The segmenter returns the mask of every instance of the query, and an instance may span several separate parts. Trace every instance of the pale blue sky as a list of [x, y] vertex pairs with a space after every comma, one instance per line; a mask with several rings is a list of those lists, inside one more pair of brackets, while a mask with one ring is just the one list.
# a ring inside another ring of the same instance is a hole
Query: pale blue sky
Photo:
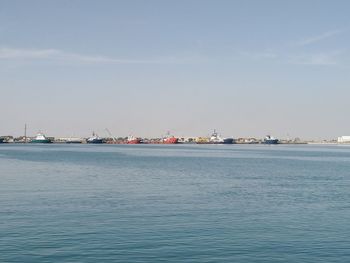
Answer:
[[348, 121], [350, 90], [350, 56], [349, 46], [350, 34], [349, 1], [259, 1], [235, 1], [231, 0], [193, 1], [189, 0], [129, 1], [4, 1], [0, 0], [0, 89], [2, 96], [0, 134], [22, 135], [24, 123], [28, 123], [31, 135], [41, 130], [50, 136], [88, 136], [93, 129], [102, 136], [106, 136], [105, 127], [117, 136], [160, 136], [169, 130], [176, 136], [208, 135], [215, 127], [224, 136], [251, 136], [262, 137], [268, 133], [278, 137], [331, 138], [350, 133]]

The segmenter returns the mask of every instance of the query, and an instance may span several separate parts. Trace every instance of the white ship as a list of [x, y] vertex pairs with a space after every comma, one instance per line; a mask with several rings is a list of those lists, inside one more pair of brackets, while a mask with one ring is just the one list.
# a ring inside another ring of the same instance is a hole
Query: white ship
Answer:
[[39, 132], [35, 138], [31, 140], [31, 143], [52, 143], [52, 141], [46, 137], [43, 133]]
[[233, 138], [222, 138], [221, 135], [220, 137], [216, 131], [215, 129], [209, 140], [209, 143], [216, 144], [233, 144], [234, 140]]

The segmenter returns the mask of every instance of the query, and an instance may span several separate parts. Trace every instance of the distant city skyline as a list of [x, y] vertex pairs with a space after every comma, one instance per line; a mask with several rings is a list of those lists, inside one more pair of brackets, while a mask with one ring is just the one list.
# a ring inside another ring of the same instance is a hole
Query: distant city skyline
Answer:
[[215, 129], [224, 136], [263, 138], [267, 133], [279, 138], [328, 139], [350, 134], [350, 127], [346, 120], [349, 111], [350, 55], [349, 47], [350, 34], [349, 1], [342, 0], [334, 1], [286, 1], [268, 0], [264, 1], [196, 0], [164, 1], [160, 0], [96, 1], [83, 0], [39, 1], [0, 0], [0, 88], [2, 99], [0, 104], [1, 116], [0, 135], [10, 135], [19, 136], [24, 134], [24, 123], [28, 124], [28, 135], [33, 136], [40, 130], [48, 136], [90, 136], [93, 130], [103, 136], [107, 136], [106, 127], [115, 136], [159, 137], [169, 131], [176, 136], [206, 136]]

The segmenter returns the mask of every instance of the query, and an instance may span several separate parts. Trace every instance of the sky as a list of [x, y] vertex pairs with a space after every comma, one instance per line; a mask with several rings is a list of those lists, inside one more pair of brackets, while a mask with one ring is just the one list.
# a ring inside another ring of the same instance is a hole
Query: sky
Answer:
[[176, 136], [207, 136], [215, 129], [223, 136], [263, 138], [267, 133], [280, 138], [329, 139], [344, 135], [350, 135], [350, 126], [348, 121], [350, 92], [350, 28], [350, 1], [292, 0], [288, 1], [270, 0], [176, 0], [129, 0], [125, 1], [111, 0], [78, 0], [36, 1], [0, 0], [0, 135], [23, 135], [26, 122], [29, 136], [41, 131], [48, 136], [89, 136], [94, 130], [101, 136], [107, 136], [106, 127], [116, 137], [122, 136], [159, 137], [169, 131]]

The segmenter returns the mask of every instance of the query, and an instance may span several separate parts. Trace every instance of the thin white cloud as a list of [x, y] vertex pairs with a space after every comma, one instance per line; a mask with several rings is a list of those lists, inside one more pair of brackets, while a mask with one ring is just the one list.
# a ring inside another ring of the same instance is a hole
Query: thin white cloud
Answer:
[[248, 57], [252, 59], [274, 59], [278, 57], [278, 55], [274, 52], [270, 51], [256, 52], [251, 52], [243, 51], [245, 52], [240, 52], [238, 53], [244, 56]]
[[165, 57], [154, 59], [147, 59], [143, 60], [133, 59], [122, 59], [110, 57], [102, 56], [95, 56], [87, 55], [76, 53], [71, 53], [56, 49], [25, 49], [2, 47], [4, 48], [0, 48], [0, 60], [46, 60], [57, 61], [74, 62], [94, 64], [158, 64], [187, 63], [193, 61], [191, 58], [169, 57]]
[[304, 46], [316, 43], [326, 39], [330, 38], [343, 32], [343, 30], [334, 30], [332, 31], [328, 31], [321, 34], [308, 37], [303, 39], [296, 43], [297, 46]]
[[307, 54], [291, 56], [289, 57], [288, 61], [290, 64], [309, 65], [329, 66], [333, 66], [339, 64], [338, 60], [338, 56], [343, 52], [340, 51], [336, 51], [332, 52], [325, 53], [311, 54]]

